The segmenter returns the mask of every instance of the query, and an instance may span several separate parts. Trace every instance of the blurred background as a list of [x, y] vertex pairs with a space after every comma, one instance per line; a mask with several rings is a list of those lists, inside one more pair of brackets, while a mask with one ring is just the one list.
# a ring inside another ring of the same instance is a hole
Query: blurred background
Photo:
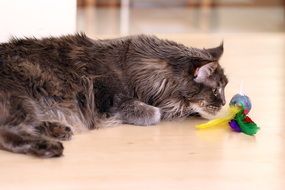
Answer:
[[285, 0], [174, 0], [74, 0], [0, 0], [0, 23], [1, 27], [0, 36], [0, 41], [5, 41], [11, 36], [42, 36], [59, 35], [76, 32], [86, 32], [90, 37], [111, 35], [112, 36], [143, 33], [160, 34], [207, 33], [236, 33], [275, 32], [284, 32], [285, 8]]
[[212, 33], [245, 32], [284, 32], [284, 23], [285, 16], [284, 11], [285, 7], [284, 0], [174, 0], [84, 0], [78, 0], [77, 23], [77, 30], [86, 32], [90, 34], [109, 35], [119, 35], [145, 33], [160, 33], [164, 34], [175, 33]]

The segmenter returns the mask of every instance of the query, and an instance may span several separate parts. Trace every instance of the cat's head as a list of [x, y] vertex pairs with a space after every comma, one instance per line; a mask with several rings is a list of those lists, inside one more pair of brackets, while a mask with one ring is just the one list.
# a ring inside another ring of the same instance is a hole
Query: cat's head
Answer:
[[202, 117], [207, 118], [211, 118], [217, 114], [221, 110], [222, 106], [226, 104], [225, 95], [225, 88], [228, 82], [228, 80], [224, 73], [224, 71], [220, 65], [219, 60], [223, 53], [223, 44], [215, 48], [208, 49], [204, 49], [205, 52], [210, 54], [213, 60], [201, 60], [196, 62], [193, 71], [193, 76], [194, 84], [197, 88], [198, 92], [192, 97], [192, 101], [195, 102], [193, 106], [195, 112], [199, 113]]

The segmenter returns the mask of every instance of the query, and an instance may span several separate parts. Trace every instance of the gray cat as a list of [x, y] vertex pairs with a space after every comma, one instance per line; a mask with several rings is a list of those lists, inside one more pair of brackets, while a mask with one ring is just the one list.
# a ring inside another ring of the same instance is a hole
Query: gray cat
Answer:
[[147, 126], [156, 124], [163, 120], [171, 120], [177, 118], [184, 118], [198, 114], [203, 117], [208, 118], [215, 115], [225, 103], [224, 89], [228, 81], [218, 61], [223, 52], [223, 45], [210, 49], [202, 49], [190, 48], [172, 41], [159, 39], [153, 36], [140, 35], [108, 40], [93, 40], [82, 34], [77, 34], [54, 38], [34, 39], [36, 38], [13, 39], [6, 43], [0, 44], [0, 144], [3, 149], [14, 152], [34, 155], [41, 157], [52, 157], [61, 156], [63, 152], [63, 147], [60, 141], [69, 140], [75, 131], [81, 128], [92, 129], [107, 126], [116, 123], [123, 123]]

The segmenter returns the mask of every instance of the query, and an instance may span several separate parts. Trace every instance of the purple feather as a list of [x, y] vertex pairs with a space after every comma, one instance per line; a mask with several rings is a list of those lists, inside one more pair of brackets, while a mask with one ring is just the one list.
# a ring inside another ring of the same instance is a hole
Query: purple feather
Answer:
[[229, 123], [229, 124], [233, 131], [237, 132], [241, 132], [241, 130], [238, 124], [235, 120], [231, 120]]

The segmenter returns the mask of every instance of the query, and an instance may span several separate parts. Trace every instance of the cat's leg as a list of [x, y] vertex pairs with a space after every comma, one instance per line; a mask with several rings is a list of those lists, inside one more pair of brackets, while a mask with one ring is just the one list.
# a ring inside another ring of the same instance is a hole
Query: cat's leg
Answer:
[[49, 140], [46, 139], [41, 137], [32, 135], [27, 133], [25, 135], [22, 131], [22, 133], [20, 133], [16, 130], [2, 129], [0, 129], [0, 144], [1, 148], [11, 152], [26, 154], [28, 154], [41, 157], [57, 157], [62, 155], [64, 147], [63, 146], [61, 142]]
[[30, 154], [42, 157], [54, 157], [62, 155], [63, 147], [61, 143], [57, 141], [50, 140], [46, 138], [42, 135], [38, 133], [35, 127], [42, 123], [38, 120], [37, 115], [38, 111], [35, 102], [28, 97], [19, 95], [10, 95], [0, 92], [0, 147], [4, 149], [12, 152]]
[[40, 124], [35, 127], [39, 134], [43, 135], [60, 140], [70, 140], [73, 134], [73, 133], [70, 127], [67, 126], [58, 122], [46, 121], [42, 121]]
[[148, 126], [149, 125], [154, 125], [160, 122], [161, 117], [161, 113], [159, 108], [149, 105], [137, 100], [132, 99], [124, 102], [120, 105], [119, 109], [121, 117], [123, 123], [138, 125]]
[[159, 105], [157, 105], [161, 110], [162, 115], [161, 118], [163, 120], [171, 120], [181, 118], [185, 118], [193, 113], [194, 113], [194, 111], [192, 107], [189, 103], [190, 102], [185, 101], [181, 98], [182, 99], [172, 98], [167, 98], [160, 102]]

